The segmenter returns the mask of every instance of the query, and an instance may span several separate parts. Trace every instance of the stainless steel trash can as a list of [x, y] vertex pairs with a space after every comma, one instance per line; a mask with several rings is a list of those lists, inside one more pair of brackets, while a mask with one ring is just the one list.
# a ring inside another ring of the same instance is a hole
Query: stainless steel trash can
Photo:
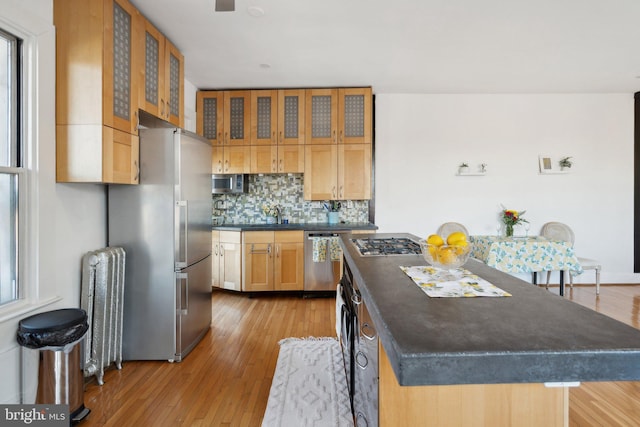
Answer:
[[38, 314], [21, 320], [18, 327], [17, 338], [20, 345], [32, 349], [38, 349], [40, 358], [36, 404], [63, 404], [69, 406], [70, 418], [72, 422], [78, 422], [88, 415], [90, 410], [84, 406], [84, 377], [81, 365], [81, 348], [80, 343], [88, 329], [87, 314], [83, 309], [61, 309]]

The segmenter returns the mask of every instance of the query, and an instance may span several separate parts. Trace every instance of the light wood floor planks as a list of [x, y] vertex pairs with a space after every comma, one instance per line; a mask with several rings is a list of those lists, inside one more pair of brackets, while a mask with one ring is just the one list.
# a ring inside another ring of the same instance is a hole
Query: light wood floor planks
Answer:
[[[125, 362], [121, 371], [111, 369], [106, 372], [104, 386], [88, 383], [85, 393], [85, 405], [93, 411], [80, 425], [84, 427], [97, 426], [259, 426], [264, 412], [279, 350], [278, 341], [285, 337], [334, 336], [335, 311], [333, 298], [301, 298], [295, 295], [265, 295], [249, 298], [245, 295], [223, 291], [215, 291], [212, 298], [213, 327], [199, 345], [180, 363], [171, 364], [165, 361]], [[570, 426], [640, 426], [640, 382], [610, 382], [606, 383], [586, 383], [570, 390]], [[639, 328], [640, 286], [602, 286], [600, 298], [596, 298], [594, 287], [577, 287], [565, 291], [569, 299]], [[550, 292], [557, 293], [557, 288], [551, 288]]]

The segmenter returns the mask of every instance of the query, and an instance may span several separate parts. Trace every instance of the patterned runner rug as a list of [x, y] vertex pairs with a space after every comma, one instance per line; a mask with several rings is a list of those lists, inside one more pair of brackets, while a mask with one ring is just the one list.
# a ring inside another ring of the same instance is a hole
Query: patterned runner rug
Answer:
[[339, 342], [334, 338], [326, 338], [287, 338], [280, 341], [280, 350], [268, 400], [266, 412], [262, 423], [262, 427], [319, 427], [324, 426], [331, 427], [354, 426], [350, 407], [347, 385]]

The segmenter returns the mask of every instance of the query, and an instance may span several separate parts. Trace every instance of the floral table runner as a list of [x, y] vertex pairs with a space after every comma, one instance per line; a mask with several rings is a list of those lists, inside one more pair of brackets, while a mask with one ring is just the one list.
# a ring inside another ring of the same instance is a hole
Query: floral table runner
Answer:
[[445, 270], [429, 266], [400, 266], [400, 269], [406, 274], [430, 297], [436, 298], [443, 297], [507, 297], [512, 295], [465, 269]]

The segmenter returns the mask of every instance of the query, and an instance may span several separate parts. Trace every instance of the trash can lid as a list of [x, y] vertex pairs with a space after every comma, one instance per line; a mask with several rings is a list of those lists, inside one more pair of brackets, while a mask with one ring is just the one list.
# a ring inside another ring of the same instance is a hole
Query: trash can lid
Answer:
[[71, 308], [69, 309], [63, 309], [55, 310], [34, 315], [21, 320], [19, 323], [19, 332], [29, 332], [34, 333], [53, 332], [72, 328], [81, 325], [87, 321], [87, 313], [82, 309]]

